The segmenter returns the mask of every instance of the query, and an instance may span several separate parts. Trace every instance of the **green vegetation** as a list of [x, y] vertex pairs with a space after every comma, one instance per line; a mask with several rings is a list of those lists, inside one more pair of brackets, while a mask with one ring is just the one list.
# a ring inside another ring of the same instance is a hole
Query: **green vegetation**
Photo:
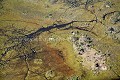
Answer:
[[[120, 0], [0, 0], [0, 80], [112, 80], [119, 79], [120, 77], [120, 25]], [[72, 43], [70, 39], [73, 34], [77, 37], [81, 37], [83, 35], [89, 35], [93, 42], [91, 47], [102, 54], [107, 56], [105, 60], [107, 66], [107, 70], [103, 71], [98, 71], [98, 73], [94, 73], [94, 71], [83, 66], [81, 62], [82, 62], [82, 57], [79, 56], [74, 49]], [[77, 32], [74, 34], [71, 32]], [[66, 24], [70, 22], [73, 23]]]

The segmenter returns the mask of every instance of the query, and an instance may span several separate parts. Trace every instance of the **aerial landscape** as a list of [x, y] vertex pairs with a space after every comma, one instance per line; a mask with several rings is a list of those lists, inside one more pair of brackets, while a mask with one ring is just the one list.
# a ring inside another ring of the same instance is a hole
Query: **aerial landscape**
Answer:
[[120, 0], [0, 0], [0, 80], [120, 80]]

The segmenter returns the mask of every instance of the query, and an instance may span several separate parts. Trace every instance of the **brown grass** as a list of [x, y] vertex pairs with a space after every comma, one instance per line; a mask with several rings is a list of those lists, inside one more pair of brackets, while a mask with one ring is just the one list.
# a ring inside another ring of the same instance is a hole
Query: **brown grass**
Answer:
[[46, 49], [48, 50], [44, 52], [47, 52], [43, 54], [45, 54], [43, 59], [44, 63], [45, 66], [50, 68], [55, 69], [55, 71], [61, 72], [63, 75], [69, 76], [73, 74], [74, 72], [74, 70], [69, 67], [65, 62], [64, 60], [64, 56], [62, 55], [61, 51], [53, 49], [54, 48], [47, 47]]

